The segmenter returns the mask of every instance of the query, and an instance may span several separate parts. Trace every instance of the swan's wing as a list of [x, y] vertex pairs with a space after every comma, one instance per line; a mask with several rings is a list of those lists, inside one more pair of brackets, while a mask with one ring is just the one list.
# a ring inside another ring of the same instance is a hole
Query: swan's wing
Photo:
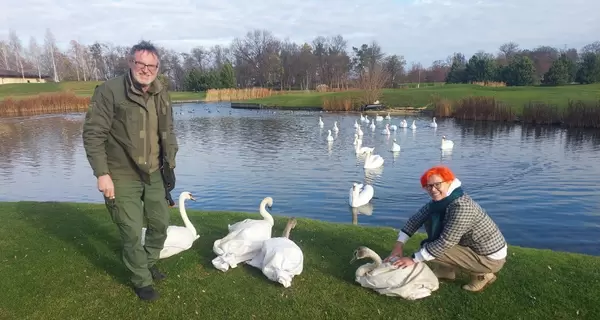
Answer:
[[373, 185], [365, 185], [361, 192], [361, 197], [363, 197], [370, 200], [374, 195], [374, 188], [371, 186]]
[[406, 299], [412, 300], [423, 297], [428, 296], [430, 292], [437, 290], [440, 286], [437, 278], [425, 263], [418, 263], [406, 268], [394, 268], [390, 263], [385, 263], [358, 279], [362, 286], [370, 288], [377, 291], [381, 294], [396, 296], [400, 296]]
[[265, 276], [272, 281], [278, 282], [284, 285], [284, 287], [289, 287], [294, 276], [301, 274], [303, 270], [303, 252], [294, 242], [286, 238], [279, 237], [270, 239], [264, 242], [261, 250], [262, 254], [262, 271]]
[[196, 239], [193, 233], [188, 229], [184, 227], [176, 226], [169, 226], [167, 229], [167, 237], [164, 243], [164, 247], [174, 247], [188, 249], [192, 246], [193, 243]]

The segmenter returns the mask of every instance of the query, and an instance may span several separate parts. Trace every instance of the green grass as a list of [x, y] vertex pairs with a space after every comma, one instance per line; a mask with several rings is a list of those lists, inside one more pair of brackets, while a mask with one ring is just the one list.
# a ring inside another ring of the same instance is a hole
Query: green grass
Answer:
[[[600, 99], [600, 84], [574, 85], [555, 87], [543, 87], [539, 86], [523, 87], [487, 87], [465, 84], [459, 84], [402, 89], [383, 89], [381, 102], [391, 107], [422, 107], [428, 105], [434, 95], [454, 101], [467, 96], [492, 96], [515, 107], [520, 108], [531, 100], [540, 101], [561, 106], [566, 106], [569, 99], [596, 100]], [[323, 98], [333, 96], [358, 97], [361, 93], [357, 91], [347, 91], [345, 92], [331, 92], [327, 93], [311, 92], [296, 92], [263, 98], [243, 101], [249, 103], [260, 103], [265, 105], [295, 107], [322, 106]]]
[[[12, 84], [0, 85], [0, 100], [10, 97], [18, 99], [28, 97], [42, 93], [50, 93], [64, 91], [73, 91], [76, 95], [83, 96], [92, 96], [95, 86], [103, 82], [89, 81], [85, 82], [81, 81], [65, 81], [67, 82], [53, 83], [52, 82], [46, 83]], [[171, 97], [173, 101], [190, 100], [203, 100], [205, 97], [205, 92], [171, 92]]]
[[[118, 234], [103, 205], [63, 203], [0, 203], [0, 274], [3, 280], [0, 295], [0, 319], [278, 319], [430, 319], [600, 319], [600, 258], [586, 255], [511, 247], [507, 263], [494, 284], [482, 293], [470, 293], [459, 288], [466, 279], [461, 277], [456, 282], [445, 283], [430, 297], [413, 302], [380, 295], [354, 283], [354, 272], [365, 260], [349, 265], [354, 248], [365, 244], [383, 256], [388, 253], [396, 238], [396, 231], [391, 229], [327, 223], [300, 218], [291, 236], [303, 250], [305, 255], [304, 272], [293, 280], [292, 286], [288, 289], [266, 279], [260, 271], [244, 264], [223, 274], [211, 265], [213, 241], [225, 235], [227, 224], [259, 214], [190, 211], [190, 218], [201, 236], [190, 250], [159, 262], [161, 268], [169, 277], [157, 286], [162, 298], [154, 303], [140, 302], [128, 286], [128, 274], [121, 261]], [[275, 234], [280, 234], [285, 224], [285, 217], [276, 217]], [[422, 238], [418, 237], [409, 241], [407, 253], [411, 253]], [[177, 212], [172, 209], [172, 224], [182, 225]]]

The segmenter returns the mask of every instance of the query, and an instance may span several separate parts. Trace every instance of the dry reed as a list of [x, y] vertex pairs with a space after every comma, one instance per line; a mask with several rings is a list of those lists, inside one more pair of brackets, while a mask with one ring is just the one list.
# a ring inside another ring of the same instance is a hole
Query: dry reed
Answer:
[[526, 123], [545, 125], [558, 124], [562, 123], [564, 114], [564, 109], [560, 108], [556, 105], [551, 105], [541, 102], [531, 101], [524, 105], [521, 120]]
[[331, 97], [324, 97], [322, 100], [322, 106], [323, 110], [328, 111], [334, 111], [332, 112], [343, 111], [347, 112], [350, 111], [358, 111], [360, 108], [360, 103], [355, 99], [348, 97], [333, 96]]
[[516, 114], [512, 107], [504, 103], [497, 101], [494, 97], [476, 96], [472, 96], [461, 99], [456, 103], [453, 114], [453, 117], [463, 120], [475, 120], [498, 121], [514, 121], [517, 119]]
[[267, 88], [253, 87], [255, 88], [235, 89], [237, 88], [219, 89], [210, 89], [207, 91], [205, 101], [237, 101], [263, 98], [271, 96], [276, 93], [272, 90]]
[[487, 81], [479, 82], [475, 81], [477, 82], [472, 82], [472, 84], [481, 86], [494, 87], [506, 87], [506, 83], [504, 82]]
[[453, 107], [451, 101], [445, 98], [442, 98], [437, 95], [433, 95], [432, 100], [432, 102], [434, 110], [434, 116], [439, 117], [451, 117], [453, 114]]
[[85, 112], [88, 108], [90, 97], [84, 97], [78, 96], [71, 92], [60, 92], [56, 93], [39, 94], [35, 96], [19, 99], [15, 99], [11, 97], [6, 98], [0, 102], [0, 117], [31, 116], [45, 114], [80, 112]]

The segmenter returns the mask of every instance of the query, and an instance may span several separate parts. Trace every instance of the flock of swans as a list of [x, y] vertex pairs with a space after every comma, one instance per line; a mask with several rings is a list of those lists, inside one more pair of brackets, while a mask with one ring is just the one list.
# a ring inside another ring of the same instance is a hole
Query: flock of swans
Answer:
[[[304, 268], [304, 255], [302, 250], [290, 237], [290, 232], [297, 224], [297, 220], [293, 217], [288, 220], [287, 224], [280, 237], [272, 237], [274, 220], [271, 214], [266, 208], [273, 206], [273, 198], [265, 197], [259, 205], [259, 213], [263, 219], [247, 219], [228, 225], [228, 233], [221, 238], [214, 241], [213, 250], [216, 256], [212, 261], [213, 266], [220, 271], [225, 272], [241, 263], [245, 263], [260, 270], [269, 280], [279, 283], [286, 288], [291, 286], [294, 277], [300, 275]], [[418, 263], [406, 268], [397, 268], [388, 263], [382, 263], [381, 257], [368, 247], [360, 246], [354, 252], [351, 263], [359, 259], [372, 259], [374, 263], [367, 263], [359, 267], [355, 272], [355, 280], [363, 287], [371, 289], [383, 295], [396, 296], [409, 300], [414, 300], [426, 297], [439, 288], [439, 283], [437, 278], [425, 263]], [[180, 194], [178, 201], [179, 211], [185, 226], [169, 226], [167, 230], [167, 237], [160, 255], [160, 259], [164, 259], [190, 249], [199, 237], [195, 228], [189, 219], [185, 207], [185, 200], [197, 201], [190, 192], [185, 191]], [[144, 243], [146, 229], [143, 227], [142, 244]]]
[[[259, 206], [259, 213], [262, 219], [246, 219], [227, 225], [227, 234], [213, 242], [213, 251], [216, 256], [212, 260], [212, 265], [218, 270], [225, 272], [243, 263], [261, 270], [265, 277], [274, 282], [280, 283], [285, 288], [290, 287], [295, 276], [302, 274], [304, 267], [304, 252], [290, 237], [291, 230], [297, 226], [296, 218], [290, 218], [280, 237], [273, 237], [274, 219], [266, 207], [273, 208], [273, 197], [264, 197]], [[351, 263], [359, 259], [370, 259], [374, 262], [362, 265], [355, 271], [355, 281], [362, 286], [384, 295], [401, 297], [410, 300], [420, 299], [426, 297], [439, 288], [438, 279], [426, 263], [418, 263], [405, 268], [396, 268], [389, 262], [383, 263], [381, 257], [368, 247], [360, 246], [355, 250]], [[189, 249], [199, 237], [185, 210], [185, 200], [196, 201], [190, 193], [185, 191], [180, 194], [178, 204], [184, 226], [169, 226], [167, 230], [167, 238], [160, 254], [161, 259], [167, 258]], [[362, 147], [363, 132], [360, 124], [355, 120], [354, 146], [357, 155], [364, 156], [364, 169], [382, 168], [384, 160], [380, 155], [374, 154], [374, 147]], [[360, 207], [370, 202], [374, 194], [374, 186], [364, 183], [353, 183], [349, 195], [349, 205], [353, 208]], [[399, 128], [409, 128], [416, 131], [416, 125], [414, 119], [410, 127], [404, 119], [397, 125], [391, 123], [389, 112], [385, 119], [390, 121], [384, 125], [381, 134], [388, 135]], [[361, 114], [360, 121], [374, 132], [385, 117], [377, 115], [372, 120]], [[454, 143], [443, 136], [440, 150], [452, 150]], [[333, 128], [328, 130], [327, 143], [333, 143], [332, 131], [339, 132], [338, 122], [334, 121]], [[402, 149], [394, 138], [389, 151], [398, 152]], [[434, 117], [429, 127], [438, 127]], [[323, 119], [319, 117], [319, 127], [324, 128]], [[145, 232], [144, 228], [142, 239], [143, 244]]]
[[[364, 158], [363, 169], [376, 169], [384, 166], [384, 158], [375, 153], [374, 147], [367, 147], [362, 145], [362, 138], [364, 134], [362, 127], [362, 123], [374, 133], [378, 125], [382, 126], [381, 134], [389, 136], [393, 131], [397, 131], [400, 128], [409, 128], [412, 130], [417, 130], [416, 121], [414, 119], [409, 127], [406, 119], [402, 119], [398, 125], [392, 123], [392, 118], [388, 112], [386, 117], [376, 114], [373, 119], [369, 119], [368, 115], [360, 115], [360, 123], [357, 118], [354, 122], [354, 147], [356, 155]], [[369, 203], [374, 195], [374, 190], [373, 186], [366, 183], [355, 183], [350, 187], [348, 204], [353, 208], [359, 208]], [[440, 146], [440, 150], [445, 151], [452, 150], [454, 146], [454, 142], [446, 138], [446, 136], [442, 136], [442, 140]], [[329, 144], [333, 143], [334, 139], [332, 135], [332, 131], [337, 133], [340, 130], [335, 120], [332, 129], [328, 129], [328, 135], [326, 139]], [[401, 147], [394, 137], [389, 151], [396, 155], [401, 151]], [[436, 118], [434, 117], [428, 127], [437, 128]], [[319, 116], [318, 124], [321, 129], [325, 125], [321, 116]], [[384, 119], [388, 122], [383, 124]]]

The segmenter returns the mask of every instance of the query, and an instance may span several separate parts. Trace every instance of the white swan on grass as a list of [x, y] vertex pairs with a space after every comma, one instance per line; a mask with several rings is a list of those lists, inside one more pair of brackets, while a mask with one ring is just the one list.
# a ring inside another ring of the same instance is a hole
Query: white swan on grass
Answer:
[[443, 135], [441, 144], [440, 149], [445, 150], [449, 150], [453, 149], [454, 144], [452, 140], [450, 140], [446, 139], [446, 136], [444, 136]]
[[265, 240], [262, 245], [261, 249], [255, 257], [246, 263], [261, 270], [264, 275], [270, 280], [281, 284], [286, 288], [290, 287], [292, 283], [292, 279], [296, 276], [301, 274], [303, 270], [303, 253], [300, 247], [293, 241], [289, 239], [290, 231], [295, 227], [297, 223], [296, 219], [292, 217], [288, 222], [281, 237], [276, 237]]
[[439, 289], [439, 280], [425, 262], [420, 262], [404, 268], [398, 268], [394, 266], [389, 262], [383, 264], [381, 258], [376, 252], [365, 246], [359, 246], [354, 252], [354, 254], [350, 264], [359, 259], [370, 258], [373, 262], [362, 265], [355, 271], [355, 280], [363, 287], [374, 290], [380, 294], [388, 296], [398, 296], [408, 300], [415, 300], [424, 298], [430, 296], [432, 292]]
[[430, 122], [430, 127], [436, 127], [438, 126], [436, 122], [436, 117], [433, 117], [431, 124]]
[[401, 149], [400, 145], [396, 142], [396, 138], [393, 139], [392, 147], [390, 151], [393, 152], [397, 152], [401, 151]]
[[374, 189], [371, 185], [367, 184], [365, 185], [357, 183], [353, 183], [353, 185], [350, 189], [349, 194], [349, 205], [354, 208], [360, 207], [370, 202], [374, 195]]
[[266, 210], [266, 206], [272, 207], [274, 200], [270, 197], [266, 197], [260, 202], [259, 211], [263, 219], [259, 220], [253, 219], [247, 219], [228, 226], [228, 234], [224, 238], [216, 240], [213, 245], [213, 252], [218, 256], [212, 260], [213, 266], [219, 270], [224, 272], [231, 268], [235, 268], [239, 263], [247, 261], [253, 258], [260, 250], [264, 241], [270, 238], [274, 221], [270, 213]]
[[365, 159], [363, 168], [368, 169], [376, 168], [381, 167], [384, 163], [384, 159], [379, 155], [373, 155], [372, 152], [374, 151], [369, 151], [366, 153], [366, 157]]
[[[189, 249], [199, 237], [195, 228], [189, 219], [185, 207], [185, 200], [197, 201], [190, 192], [183, 191], [180, 195], [178, 201], [179, 211], [184, 224], [184, 226], [178, 226], [172, 225], [167, 227], [167, 236], [162, 249], [159, 254], [159, 259], [167, 258]], [[145, 244], [145, 239], [147, 228], [142, 228], [141, 241], [143, 247]]]

